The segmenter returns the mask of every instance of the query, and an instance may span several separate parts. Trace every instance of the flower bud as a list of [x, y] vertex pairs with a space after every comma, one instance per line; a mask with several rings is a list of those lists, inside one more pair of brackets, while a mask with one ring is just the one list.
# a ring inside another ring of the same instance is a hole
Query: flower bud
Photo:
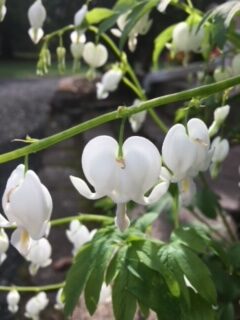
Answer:
[[111, 69], [104, 74], [101, 81], [96, 84], [97, 90], [97, 98], [100, 99], [104, 99], [108, 97], [110, 91], [111, 92], [112, 92], [116, 90], [122, 77], [122, 71], [119, 69]]
[[76, 13], [74, 17], [74, 23], [75, 27], [79, 27], [82, 23], [87, 13], [88, 9], [87, 5], [85, 5], [87, 4], [83, 5], [81, 9], [78, 11]]
[[11, 290], [8, 294], [7, 296], [7, 300], [8, 308], [9, 312], [14, 313], [16, 313], [17, 312], [19, 308], [18, 305], [20, 300], [20, 296], [19, 292], [15, 290]]
[[90, 232], [86, 226], [81, 224], [78, 220], [73, 220], [70, 224], [69, 228], [66, 232], [66, 235], [68, 239], [73, 245], [74, 246], [73, 251], [73, 255], [76, 255], [80, 248], [87, 242], [91, 241], [97, 230], [95, 229]]
[[54, 305], [54, 309], [58, 310], [62, 310], [64, 309], [64, 305], [62, 297], [63, 289], [64, 288], [62, 288], [58, 290], [56, 297], [56, 304]]
[[33, 320], [37, 320], [41, 319], [39, 317], [40, 312], [44, 310], [48, 304], [49, 301], [45, 292], [40, 292], [35, 296], [33, 297], [27, 302], [25, 310], [25, 316]]
[[[142, 112], [137, 113], [130, 116], [129, 121], [132, 129], [134, 133], [139, 131], [143, 124], [146, 118], [147, 113], [146, 111], [142, 111]], [[132, 106], [135, 107], [137, 107], [141, 101], [139, 99], [135, 99]]]
[[43, 24], [46, 18], [46, 11], [43, 5], [41, 0], [36, 0], [30, 8], [29, 7], [28, 13], [28, 17], [30, 24], [31, 28], [30, 28], [28, 33], [34, 43], [37, 44], [40, 40], [43, 37], [44, 33], [42, 29]]
[[64, 73], [66, 66], [66, 51], [65, 47], [59, 46], [56, 51], [58, 62], [58, 68], [60, 73]]
[[214, 112], [214, 120], [210, 127], [209, 128], [209, 133], [210, 137], [214, 136], [218, 131], [219, 129], [222, 125], [224, 121], [227, 117], [230, 111], [230, 106], [228, 105], [220, 107], [218, 107]]
[[96, 46], [93, 42], [89, 42], [85, 44], [83, 53], [83, 57], [85, 61], [89, 66], [93, 68], [97, 68], [103, 66], [106, 62], [108, 58], [108, 52], [105, 46], [101, 44], [97, 44]]
[[1, 23], [4, 19], [7, 12], [7, 8], [5, 4], [6, 2], [6, 0], [0, 0], [0, 21]]
[[44, 238], [41, 239], [37, 241], [33, 241], [28, 254], [25, 258], [30, 262], [31, 262], [29, 269], [31, 275], [36, 275], [37, 272], [39, 268], [43, 268], [48, 266], [50, 265], [52, 261], [50, 258], [52, 253], [52, 249], [50, 244], [48, 240]]

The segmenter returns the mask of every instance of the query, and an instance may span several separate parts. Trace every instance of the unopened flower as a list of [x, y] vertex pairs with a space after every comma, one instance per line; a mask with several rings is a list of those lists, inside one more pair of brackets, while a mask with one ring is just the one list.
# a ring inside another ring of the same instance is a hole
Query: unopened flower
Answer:
[[7, 295], [7, 300], [8, 308], [9, 312], [13, 313], [13, 314], [17, 312], [19, 308], [20, 307], [18, 305], [20, 300], [20, 296], [19, 292], [14, 289], [10, 291]]
[[6, 1], [7, 0], [0, 0], [0, 21], [1, 23], [4, 19], [7, 12]]
[[44, 310], [48, 304], [49, 301], [45, 292], [40, 292], [35, 296], [30, 299], [27, 303], [25, 309], [25, 316], [30, 319], [35, 320], [40, 320], [40, 312]]
[[[137, 39], [138, 35], [145, 35], [149, 30], [152, 24], [152, 20], [148, 18], [150, 17], [148, 13], [138, 20], [138, 21], [135, 25], [131, 30], [128, 35], [129, 40], [128, 41], [128, 46], [130, 51], [135, 51], [137, 44]], [[111, 32], [117, 37], [121, 37], [124, 30], [129, 21], [129, 16], [130, 12], [128, 11], [120, 16], [117, 21], [118, 30], [117, 28], [115, 28], [111, 29]]]
[[[146, 118], [147, 112], [148, 111], [143, 111], [132, 115], [129, 119], [130, 124], [133, 131], [135, 133], [140, 130]], [[133, 103], [132, 107], [137, 107], [141, 101], [139, 99], [135, 99]]]
[[54, 309], [59, 310], [63, 310], [64, 308], [64, 303], [62, 299], [63, 288], [62, 288], [58, 290], [56, 297], [56, 302], [54, 306]]
[[85, 3], [76, 13], [74, 17], [74, 23], [75, 27], [79, 27], [82, 23], [87, 13], [88, 9], [87, 5]]
[[27, 261], [31, 263], [29, 267], [29, 271], [31, 275], [36, 275], [37, 272], [39, 268], [43, 268], [49, 266], [52, 262], [51, 258], [52, 250], [51, 246], [48, 240], [44, 238], [41, 239], [36, 241], [33, 240], [28, 254], [26, 257]]
[[169, 4], [170, 4], [171, 0], [160, 0], [160, 1], [157, 7], [157, 10], [162, 13], [165, 12]]
[[103, 66], [106, 62], [108, 58], [108, 52], [105, 46], [101, 44], [97, 44], [96, 46], [93, 42], [89, 42], [85, 44], [83, 52], [83, 57], [85, 61], [89, 66], [93, 68], [97, 68]]
[[38, 240], [45, 235], [49, 227], [48, 225], [52, 210], [52, 200], [49, 192], [45, 186], [41, 182], [39, 178], [34, 171], [30, 170], [25, 171], [25, 167], [22, 163], [13, 171], [8, 180], [2, 199], [2, 204], [7, 220], [0, 214], [0, 221], [2, 228], [11, 225], [16, 225], [16, 229], [11, 236], [11, 243], [21, 254], [26, 255], [30, 248], [32, 240]]
[[214, 120], [210, 127], [209, 128], [209, 133], [210, 137], [211, 137], [217, 133], [219, 129], [220, 128], [227, 117], [230, 111], [230, 106], [228, 105], [224, 105], [226, 106], [218, 107], [214, 112]]
[[182, 52], [185, 53], [185, 59], [187, 62], [188, 54], [188, 53], [192, 51], [197, 53], [201, 51], [201, 46], [204, 35], [204, 30], [202, 27], [201, 29], [197, 31], [198, 26], [196, 25], [190, 25], [186, 22], [185, 21], [177, 24], [173, 31], [172, 38], [172, 43], [170, 47], [174, 53]]
[[80, 248], [87, 242], [91, 241], [93, 237], [96, 232], [96, 229], [95, 229], [90, 232], [86, 226], [81, 224], [78, 220], [73, 220], [70, 224], [69, 228], [66, 232], [67, 237], [74, 247], [73, 250], [73, 255], [76, 255]]
[[29, 22], [31, 27], [28, 32], [30, 37], [35, 44], [39, 42], [43, 36], [44, 34], [42, 27], [46, 18], [46, 11], [44, 6], [43, 5], [41, 0], [36, 0], [31, 6], [28, 11], [28, 16]]
[[119, 69], [115, 69], [113, 68], [105, 73], [102, 78], [101, 81], [96, 84], [97, 90], [97, 98], [100, 99], [104, 99], [108, 97], [109, 96], [109, 92], [112, 92], [116, 90], [122, 77], [122, 71]]
[[210, 172], [212, 177], [214, 178], [218, 175], [221, 164], [226, 158], [228, 156], [229, 152], [230, 149], [228, 140], [224, 139], [221, 139], [218, 135], [212, 142], [211, 149], [212, 147], [213, 153], [212, 158], [212, 162], [210, 168]]
[[[147, 205], [158, 201], [167, 190], [165, 182], [159, 184], [159, 179], [161, 168], [161, 157], [157, 148], [148, 140], [142, 137], [134, 136], [127, 139], [122, 146], [120, 155], [119, 145], [116, 140], [109, 136], [98, 136], [90, 141], [84, 148], [82, 158], [82, 166], [85, 176], [89, 182], [94, 188], [96, 192], [92, 192], [84, 180], [71, 176], [71, 181], [80, 194], [89, 199], [98, 199], [105, 196], [109, 196], [117, 205], [116, 222], [121, 231], [129, 226], [129, 220], [126, 214], [126, 203], [131, 200], [143, 205]], [[151, 190], [149, 196], [144, 195]]]
[[199, 171], [206, 171], [210, 163], [210, 141], [207, 128], [204, 122], [197, 118], [193, 118], [187, 122], [187, 129], [181, 124], [177, 124], [172, 127], [168, 132], [164, 140], [162, 148], [162, 152], [163, 160], [166, 166], [171, 170], [172, 176], [171, 178], [172, 182], [178, 182], [187, 177], [197, 175]]
[[5, 229], [0, 228], [0, 266], [5, 260], [7, 256], [6, 253], [7, 249], [8, 251], [9, 245], [9, 240], [7, 235], [5, 231], [3, 230]]

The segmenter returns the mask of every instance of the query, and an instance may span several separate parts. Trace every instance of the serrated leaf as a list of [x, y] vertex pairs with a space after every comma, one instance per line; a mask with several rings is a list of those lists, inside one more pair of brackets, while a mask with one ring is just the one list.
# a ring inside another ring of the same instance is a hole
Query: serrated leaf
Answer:
[[129, 292], [128, 287], [129, 286], [131, 277], [129, 272], [126, 268], [122, 268], [118, 274], [114, 282], [112, 290], [112, 295], [113, 309], [115, 317], [116, 320], [133, 320], [134, 316], [136, 312], [137, 306], [136, 298]]
[[214, 219], [217, 217], [217, 211], [219, 207], [218, 199], [217, 195], [210, 190], [206, 188], [205, 189], [199, 190], [196, 195], [196, 206], [201, 210], [202, 214], [203, 214], [209, 218]]
[[190, 282], [191, 284], [197, 291], [201, 297], [211, 304], [216, 304], [216, 290], [213, 282], [211, 276], [210, 272], [206, 265], [203, 263], [201, 259], [188, 248], [184, 246], [180, 245], [172, 245], [172, 254], [175, 258], [179, 266], [184, 274]]
[[115, 278], [120, 270], [121, 267], [123, 262], [125, 259], [128, 247], [127, 246], [123, 246], [117, 251], [110, 262], [106, 272], [105, 281], [107, 285], [111, 283]]
[[171, 25], [162, 32], [155, 38], [154, 43], [153, 55], [152, 57], [153, 69], [157, 70], [158, 68], [158, 59], [162, 52], [165, 47], [166, 43], [170, 41], [171, 40], [173, 31], [176, 25]]
[[170, 245], [165, 245], [159, 250], [158, 255], [161, 261], [165, 267], [173, 273], [180, 287], [181, 294], [187, 306], [190, 306], [190, 302], [189, 289], [186, 285], [184, 278], [184, 275], [175, 258], [174, 254], [172, 253], [172, 249]]
[[110, 17], [114, 14], [114, 11], [110, 9], [104, 8], [102, 8], [98, 7], [93, 9], [87, 13], [86, 18], [87, 22], [91, 25], [93, 24], [97, 24]]
[[128, 22], [123, 31], [121, 36], [119, 46], [120, 50], [122, 50], [127, 40], [129, 34], [138, 21], [154, 7], [155, 7], [158, 2], [158, 0], [149, 0], [147, 1], [142, 1], [135, 6], [131, 11], [131, 12], [128, 17]]
[[179, 285], [174, 276], [174, 274], [163, 265], [160, 260], [156, 255], [151, 255], [151, 257], [148, 256], [144, 253], [140, 251], [137, 253], [141, 263], [142, 263], [152, 270], [156, 271], [161, 274], [165, 281], [171, 294], [175, 297], [179, 297], [180, 295], [180, 289]]
[[158, 218], [159, 214], [160, 213], [154, 212], [149, 212], [137, 219], [137, 220], [133, 222], [133, 226], [137, 229], [138, 229], [143, 232], [146, 232], [147, 228], [152, 225], [154, 221]]
[[78, 253], [72, 266], [69, 271], [67, 275], [66, 282], [63, 292], [65, 299], [65, 306], [64, 311], [67, 316], [71, 315], [78, 301], [82, 291], [90, 273], [94, 259], [94, 248], [91, 243], [90, 243], [82, 247]]
[[86, 305], [88, 310], [91, 316], [95, 312], [97, 307], [100, 295], [100, 294], [104, 279], [104, 275], [108, 266], [109, 263], [114, 253], [114, 246], [107, 243], [105, 244], [104, 244], [100, 247], [98, 252], [95, 257], [95, 262], [92, 268], [91, 267], [91, 272], [87, 281], [86, 284], [84, 292]]

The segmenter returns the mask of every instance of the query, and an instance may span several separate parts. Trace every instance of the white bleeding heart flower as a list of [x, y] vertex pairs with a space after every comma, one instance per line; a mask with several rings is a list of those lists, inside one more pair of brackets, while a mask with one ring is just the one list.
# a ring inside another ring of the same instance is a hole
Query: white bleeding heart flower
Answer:
[[120, 80], [121, 82], [122, 76], [122, 71], [119, 69], [111, 69], [104, 74], [101, 80], [101, 82], [96, 83], [97, 93], [97, 98], [100, 99], [104, 99], [108, 97], [109, 96], [109, 92], [111, 92], [115, 91], [118, 87]]
[[47, 16], [45, 7], [43, 5], [41, 0], [36, 0], [31, 6], [28, 11], [28, 16], [29, 22], [31, 27], [28, 32], [30, 37], [35, 44], [36, 44], [40, 41], [44, 34], [42, 27]]
[[213, 122], [209, 128], [209, 133], [210, 137], [211, 137], [217, 133], [219, 129], [220, 128], [227, 117], [230, 111], [230, 106], [228, 105], [224, 105], [226, 106], [218, 107], [214, 112], [214, 118]]
[[[151, 204], [159, 200], [163, 194], [167, 191], [168, 186], [165, 182], [159, 183], [159, 179], [161, 168], [161, 157], [159, 152], [152, 142], [142, 137], [134, 136], [127, 139], [123, 144], [121, 149], [122, 153], [120, 157], [118, 141], [109, 136], [98, 136], [90, 141], [84, 148], [82, 156], [82, 166], [85, 177], [94, 188], [96, 192], [92, 192], [84, 180], [71, 176], [70, 178], [73, 184], [80, 194], [89, 199], [98, 199], [105, 196], [109, 196], [117, 205], [116, 219], [116, 223], [120, 230], [124, 230], [129, 224], [129, 220], [126, 214], [126, 203], [131, 200], [137, 203], [145, 205]], [[144, 195], [151, 190], [149, 196]]]
[[56, 302], [54, 306], [54, 309], [59, 310], [63, 310], [65, 305], [62, 298], [63, 288], [62, 288], [58, 290], [56, 297]]
[[6, 1], [7, 0], [1, 0], [0, 3], [0, 21], [1, 23], [4, 19], [7, 12]]
[[19, 307], [20, 296], [19, 292], [14, 289], [10, 291], [7, 295], [7, 301], [9, 313], [10, 312], [14, 314], [18, 311]]
[[47, 306], [49, 301], [45, 292], [40, 292], [35, 296], [30, 299], [27, 303], [25, 309], [25, 317], [34, 320], [40, 320], [40, 312], [44, 310]]
[[81, 7], [82, 8], [78, 10], [74, 16], [74, 23], [75, 27], [79, 27], [82, 23], [87, 13], [88, 9], [87, 5], [85, 4]]
[[177, 124], [172, 127], [168, 132], [164, 140], [162, 147], [162, 152], [163, 160], [165, 164], [172, 173], [171, 182], [178, 182], [189, 176], [193, 176], [197, 175], [199, 171], [206, 171], [209, 165], [211, 157], [211, 153], [209, 149], [210, 141], [207, 128], [204, 122], [197, 118], [193, 118], [187, 122], [187, 129], [181, 124]]
[[66, 232], [67, 237], [74, 247], [73, 250], [73, 255], [76, 255], [80, 248], [86, 243], [92, 240], [97, 230], [95, 229], [94, 229], [90, 232], [86, 226], [81, 224], [78, 220], [73, 220], [70, 224], [69, 228]]
[[85, 61], [89, 66], [93, 68], [97, 68], [102, 66], [107, 62], [108, 56], [108, 52], [105, 46], [101, 44], [97, 44], [96, 46], [93, 42], [87, 42], [84, 47], [83, 53], [83, 57]]
[[36, 241], [33, 240], [28, 254], [26, 257], [27, 261], [31, 263], [29, 267], [29, 271], [31, 275], [36, 275], [37, 271], [40, 269], [38, 268], [44, 268], [50, 265], [52, 261], [51, 259], [52, 249], [52, 248], [48, 240], [44, 238], [41, 239]]
[[9, 240], [7, 235], [5, 231], [1, 227], [0, 232], [0, 265], [4, 262], [7, 257], [6, 253], [9, 247]]
[[[145, 35], [149, 30], [152, 24], [152, 20], [148, 18], [150, 17], [148, 13], [141, 17], [135, 25], [131, 30], [128, 35], [129, 40], [128, 41], [128, 46], [130, 51], [135, 51], [137, 44], [137, 39], [138, 35]], [[130, 11], [127, 11], [127, 12], [123, 14], [118, 18], [117, 23], [118, 28], [115, 28], [111, 29], [112, 34], [116, 36], [117, 37], [121, 37], [124, 30], [129, 21], [129, 17]]]
[[210, 172], [213, 179], [214, 178], [218, 175], [221, 165], [221, 163], [225, 160], [229, 153], [230, 148], [228, 140], [224, 139], [222, 139], [218, 136], [212, 141], [211, 148], [213, 150], [212, 161], [210, 168]]
[[82, 32], [84, 31], [73, 31], [70, 35], [71, 43], [83, 43], [83, 45], [86, 41], [86, 37], [84, 33]]
[[204, 35], [204, 30], [205, 29], [201, 28], [197, 32], [198, 25], [194, 25], [192, 26], [188, 24], [188, 23], [184, 21], [177, 24], [173, 31], [171, 48], [172, 48], [174, 52], [182, 52], [187, 53], [191, 51], [197, 53], [201, 51], [201, 45]]
[[7, 219], [0, 215], [0, 223], [2, 227], [13, 225], [16, 225], [16, 229], [11, 236], [11, 244], [23, 255], [27, 255], [31, 245], [32, 240], [38, 240], [46, 234], [49, 228], [49, 222], [52, 211], [52, 199], [48, 190], [41, 182], [39, 178], [34, 171], [30, 170], [25, 171], [25, 167], [22, 163], [13, 171], [8, 180], [2, 199], [2, 206]]
[[[132, 129], [134, 133], [135, 133], [140, 130], [146, 118], [147, 112], [148, 111], [143, 111], [138, 113], [137, 113], [130, 116], [129, 121]], [[142, 100], [136, 99], [135, 99], [133, 103], [132, 107], [137, 107], [141, 101]]]
[[160, 0], [159, 5], [158, 3], [157, 9], [159, 12], [164, 13], [166, 10], [168, 6], [171, 2], [171, 0]]
[[229, 153], [229, 151], [230, 149], [228, 140], [224, 139], [222, 139], [218, 136], [212, 141], [211, 148], [213, 149], [212, 162], [223, 162], [226, 158]]

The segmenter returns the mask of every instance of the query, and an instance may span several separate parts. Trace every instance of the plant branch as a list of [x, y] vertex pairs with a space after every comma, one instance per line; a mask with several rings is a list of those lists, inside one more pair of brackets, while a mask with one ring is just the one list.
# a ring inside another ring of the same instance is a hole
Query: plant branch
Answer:
[[62, 288], [65, 284], [66, 283], [62, 282], [60, 283], [53, 284], [42, 286], [13, 286], [15, 285], [9, 286], [0, 286], [0, 292], [8, 292], [14, 289], [15, 290], [19, 292], [25, 292], [23, 293], [33, 292], [37, 293], [43, 291], [56, 291]]
[[184, 91], [163, 96], [145, 101], [136, 106], [121, 108], [115, 111], [110, 112], [87, 121], [63, 131], [33, 143], [29, 145], [4, 154], [0, 155], [0, 163], [5, 163], [25, 156], [25, 155], [38, 152], [75, 136], [90, 129], [97, 127], [101, 125], [124, 117], [128, 117], [136, 113], [158, 107], [168, 104], [192, 99], [194, 97], [206, 97], [234, 86], [240, 84], [240, 75], [229, 79], [212, 84], [202, 86]]

